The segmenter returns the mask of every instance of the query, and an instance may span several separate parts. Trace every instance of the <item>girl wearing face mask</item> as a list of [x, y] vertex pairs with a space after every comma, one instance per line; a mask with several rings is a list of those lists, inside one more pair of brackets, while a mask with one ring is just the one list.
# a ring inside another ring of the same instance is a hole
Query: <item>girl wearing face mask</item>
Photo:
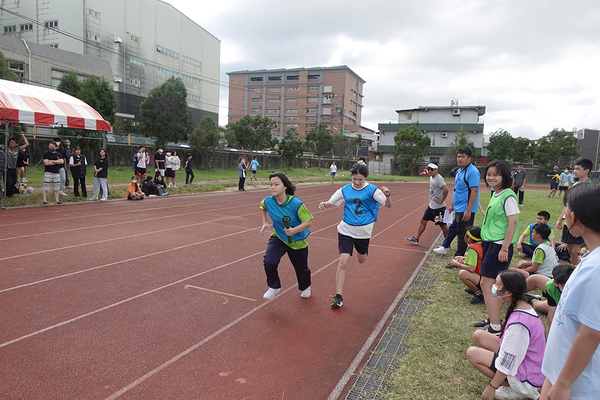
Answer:
[[126, 198], [129, 200], [143, 200], [144, 198], [144, 194], [141, 190], [138, 184], [137, 180], [137, 176], [132, 176], [131, 181], [132, 182], [128, 184]]
[[507, 307], [505, 321], [501, 329], [501, 337], [497, 336], [484, 330], [474, 331], [473, 339], [476, 345], [467, 349], [467, 360], [479, 371], [492, 380], [482, 392], [481, 399], [515, 399], [519, 398], [538, 399], [540, 395], [539, 390], [544, 382], [544, 378], [541, 369], [546, 342], [545, 329], [536, 312], [523, 298], [527, 288], [526, 280], [518, 271], [502, 271], [497, 277], [491, 291], [494, 297], [504, 302]]

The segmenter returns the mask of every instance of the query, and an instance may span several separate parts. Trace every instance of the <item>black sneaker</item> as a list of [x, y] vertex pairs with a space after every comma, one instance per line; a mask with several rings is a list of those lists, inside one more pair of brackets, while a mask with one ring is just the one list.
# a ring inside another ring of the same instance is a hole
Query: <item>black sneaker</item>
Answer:
[[475, 295], [475, 292], [471, 289], [467, 287], [467, 288], [464, 289], [465, 292], [471, 295]]
[[523, 296], [523, 300], [524, 300], [529, 304], [533, 306], [533, 302], [537, 300], [542, 300], [542, 296], [525, 293]]
[[338, 294], [336, 294], [332, 303], [331, 302], [331, 307], [334, 308], [340, 308], [343, 304], [343, 300], [342, 295]]
[[484, 299], [483, 295], [481, 291], [477, 291], [479, 292], [476, 292], [470, 302], [470, 304], [481, 304], [485, 302]]
[[451, 264], [448, 264], [444, 267], [448, 269], [458, 268], [460, 268]]
[[485, 330], [490, 333], [497, 336], [500, 336], [501, 331], [500, 330], [496, 330], [494, 329], [490, 326], [488, 326]]
[[48, 202], [43, 202], [43, 206], [48, 206]]
[[478, 322], [474, 323], [473, 326], [477, 328], [483, 328], [489, 326], [489, 317], [488, 319]]
[[409, 242], [413, 244], [418, 245], [419, 243], [418, 238], [417, 240], [414, 236], [409, 238], [407, 237], [408, 238], [404, 238]]
[[59, 201], [59, 202], [54, 203], [57, 205], [61, 205], [65, 204], [63, 203]]

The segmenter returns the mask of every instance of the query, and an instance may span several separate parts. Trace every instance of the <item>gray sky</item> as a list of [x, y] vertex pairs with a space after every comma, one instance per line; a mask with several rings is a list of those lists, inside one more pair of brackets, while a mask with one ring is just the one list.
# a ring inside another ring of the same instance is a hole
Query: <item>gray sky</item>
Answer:
[[377, 124], [397, 121], [395, 110], [423, 106], [445, 106], [457, 98], [461, 106], [478, 105], [487, 106], [486, 113], [481, 119], [487, 135], [502, 127], [514, 136], [539, 138], [555, 128], [600, 128], [600, 0], [470, 0], [356, 1], [305, 0], [300, 2], [265, 0], [220, 0], [214, 3], [183, 0], [165, 0], [221, 40], [221, 72], [220, 125], [227, 124], [227, 71], [346, 65], [365, 80], [362, 125], [377, 130]]

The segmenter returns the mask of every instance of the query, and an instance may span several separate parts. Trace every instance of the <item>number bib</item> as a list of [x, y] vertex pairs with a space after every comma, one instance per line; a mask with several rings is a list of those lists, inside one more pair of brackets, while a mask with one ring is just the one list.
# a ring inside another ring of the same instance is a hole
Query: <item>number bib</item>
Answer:
[[343, 220], [346, 224], [357, 226], [367, 225], [376, 221], [380, 204], [372, 197], [377, 189], [376, 185], [370, 184], [359, 190], [354, 189], [351, 183], [342, 188], [342, 192], [345, 202]]

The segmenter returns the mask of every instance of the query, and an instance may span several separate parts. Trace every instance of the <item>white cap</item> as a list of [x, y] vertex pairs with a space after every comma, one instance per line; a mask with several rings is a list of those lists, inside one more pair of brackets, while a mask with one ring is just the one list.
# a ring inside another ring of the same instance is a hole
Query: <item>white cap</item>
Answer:
[[433, 163], [429, 163], [427, 166], [428, 168], [437, 169], [438, 169], [438, 166], [437, 165]]

